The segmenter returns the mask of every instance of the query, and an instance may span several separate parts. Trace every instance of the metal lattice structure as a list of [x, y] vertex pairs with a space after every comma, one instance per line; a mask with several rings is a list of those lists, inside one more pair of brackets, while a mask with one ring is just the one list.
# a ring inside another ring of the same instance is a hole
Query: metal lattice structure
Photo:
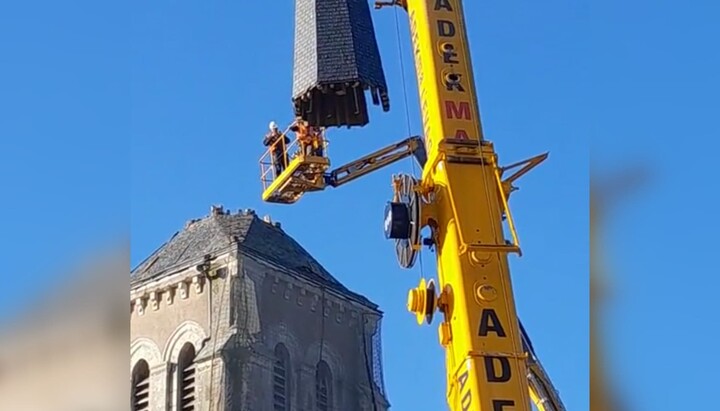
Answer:
[[383, 374], [382, 359], [382, 355], [381, 320], [378, 320], [377, 326], [372, 336], [372, 366], [373, 380], [376, 386], [376, 389], [384, 396], [386, 396]]

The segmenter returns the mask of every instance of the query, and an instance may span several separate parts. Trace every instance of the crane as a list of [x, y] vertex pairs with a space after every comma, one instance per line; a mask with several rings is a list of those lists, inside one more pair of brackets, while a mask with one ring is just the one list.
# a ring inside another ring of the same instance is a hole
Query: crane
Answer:
[[[309, 154], [301, 147], [293, 158], [285, 157], [279, 170], [270, 149], [261, 160], [264, 202], [294, 204], [305, 193], [339, 186], [401, 159], [413, 156], [422, 168], [421, 176], [402, 174], [392, 177], [393, 198], [386, 204], [384, 226], [386, 237], [394, 242], [399, 264], [405, 269], [413, 266], [422, 247], [432, 248], [437, 256], [437, 281], [422, 279], [417, 287], [409, 291], [407, 305], [419, 324], [431, 324], [436, 314], [441, 317], [438, 327], [439, 341], [446, 353], [447, 402], [452, 411], [530, 411], [533, 402], [540, 411], [565, 411], [564, 405], [539, 361], [529, 338], [517, 316], [508, 261], [509, 253], [522, 254], [508, 200], [517, 187], [512, 183], [548, 158], [546, 153], [504, 167], [499, 165], [494, 144], [483, 135], [470, 57], [462, 0], [395, 0], [375, 2], [375, 8], [399, 7], [408, 12], [424, 135], [409, 138], [330, 171], [326, 127], [344, 125], [363, 126], [369, 120], [363, 110], [362, 84], [330, 86], [304, 93], [296, 111], [299, 121], [318, 126], [315, 143], [324, 148], [322, 155]], [[368, 86], [376, 103], [381, 100], [386, 112], [390, 104], [381, 78]], [[300, 135], [288, 148], [282, 139], [278, 140], [284, 152], [294, 151], [293, 145], [306, 145], [307, 135]], [[325, 99], [314, 104], [320, 108], [312, 113], [311, 99]], [[430, 235], [422, 239], [422, 228], [429, 228]]]

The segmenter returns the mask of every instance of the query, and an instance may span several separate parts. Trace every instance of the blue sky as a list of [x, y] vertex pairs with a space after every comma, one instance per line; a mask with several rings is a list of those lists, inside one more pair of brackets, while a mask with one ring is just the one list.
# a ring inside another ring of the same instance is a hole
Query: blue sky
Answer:
[[7, 265], [0, 275], [4, 282], [0, 310], [2, 317], [7, 317], [34, 303], [41, 291], [52, 292], [75, 263], [87, 260], [89, 251], [118, 240], [119, 236], [129, 232], [130, 206], [129, 150], [130, 66], [127, 34], [129, 13], [125, 10], [88, 1], [54, 2], [4, 2], [0, 9], [0, 182], [2, 188], [2, 231], [0, 255]]
[[587, 86], [587, 115], [592, 116], [586, 127], [590, 138], [593, 166], [602, 171], [616, 169], [635, 163], [648, 169], [648, 182], [618, 204], [605, 229], [610, 253], [610, 294], [603, 323], [605, 341], [612, 356], [611, 368], [616, 385], [628, 404], [638, 410], [715, 409], [707, 396], [714, 388], [717, 357], [699, 354], [717, 338], [717, 238], [719, 197], [717, 193], [716, 149], [720, 126], [718, 122], [720, 82], [720, 59], [717, 52], [719, 4], [715, 2], [635, 1], [632, 5], [611, 1], [608, 6], [594, 7], [589, 40], [585, 46], [594, 52], [593, 65], [585, 72], [595, 80]]
[[[275, 219], [347, 286], [369, 297], [384, 309], [384, 359], [387, 390], [394, 409], [446, 409], [444, 356], [437, 342], [437, 325], [419, 328], [405, 308], [407, 290], [418, 283], [420, 268], [405, 271], [398, 268], [391, 243], [383, 239], [382, 224], [384, 203], [390, 198], [390, 173], [413, 171], [410, 160], [332, 191], [307, 196], [292, 207], [261, 203], [258, 158], [262, 152], [261, 139], [271, 119], [283, 124], [291, 120], [290, 96], [292, 83], [293, 1], [283, 0], [271, 8], [259, 3], [219, 2], [155, 3], [137, 12], [132, 29], [132, 250], [135, 263], [168, 238], [189, 219], [206, 215], [214, 202], [230, 208], [252, 208]], [[522, 259], [511, 258], [519, 311], [550, 374], [561, 391], [570, 410], [587, 408], [588, 340], [588, 223], [588, 147], [586, 127], [581, 120], [583, 90], [574, 86], [581, 81], [582, 65], [575, 54], [582, 46], [570, 33], [583, 23], [572, 19], [583, 11], [569, 2], [538, 6], [527, 2], [521, 7], [497, 2], [466, 5], [485, 134], [495, 142], [504, 163], [511, 163], [549, 150], [551, 154], [546, 163], [521, 181], [521, 191], [513, 195], [514, 212], [525, 253]], [[390, 90], [392, 111], [386, 114], [374, 108], [368, 128], [330, 133], [332, 162], [338, 165], [408, 136], [393, 9], [373, 13]], [[421, 129], [407, 23], [401, 12], [400, 25], [413, 134]], [[426, 277], [434, 274], [434, 255], [426, 254], [423, 263]]]
[[[111, 6], [106, 2], [15, 2], [1, 6], [0, 25], [0, 179], [3, 189], [3, 290], [0, 311], [6, 317], [32, 303], [37, 287], [50, 289], [63, 278], [59, 270], [107, 240], [131, 231], [133, 266], [192, 218], [203, 216], [215, 202], [232, 209], [251, 208], [273, 217], [347, 286], [370, 297], [384, 309], [384, 353], [386, 386], [394, 409], [445, 409], [445, 370], [434, 326], [418, 327], [404, 306], [407, 289], [416, 285], [421, 272], [398, 269], [391, 245], [382, 236], [382, 210], [390, 195], [389, 174], [413, 171], [409, 160], [335, 190], [308, 196], [292, 207], [263, 204], [260, 200], [259, 168], [260, 140], [269, 120], [290, 121], [293, 1], [277, 0], [271, 8], [262, 2], [149, 2]], [[615, 360], [616, 382], [639, 409], [701, 409], [707, 390], [697, 382], [713, 376], [713, 368], [665, 359], [686, 343], [695, 355], [706, 353], [712, 336], [714, 290], [713, 231], [708, 225], [717, 224], [715, 183], [703, 174], [714, 159], [712, 137], [718, 136], [718, 105], [717, 6], [708, 2], [683, 2], [682, 8], [667, 1], [595, 1], [468, 1], [465, 7], [484, 128], [506, 164], [549, 150], [549, 160], [522, 180], [511, 201], [525, 255], [510, 260], [519, 312], [546, 367], [571, 411], [588, 408], [588, 173], [590, 153], [606, 168], [641, 158], [653, 166], [657, 177], [607, 228], [612, 231], [617, 301], [611, 306], [608, 337]], [[372, 124], [364, 129], [332, 134], [332, 161], [337, 165], [407, 136], [393, 10], [373, 13], [390, 90], [392, 112], [372, 111]], [[413, 134], [421, 130], [406, 23], [399, 15]], [[698, 378], [673, 380], [672, 394], [657, 395], [656, 375], [675, 375], [687, 371]], [[424, 254], [424, 275], [432, 276], [433, 255]], [[678, 323], [687, 324], [691, 338], [674, 331]], [[310, 227], [310, 220], [332, 222]]]

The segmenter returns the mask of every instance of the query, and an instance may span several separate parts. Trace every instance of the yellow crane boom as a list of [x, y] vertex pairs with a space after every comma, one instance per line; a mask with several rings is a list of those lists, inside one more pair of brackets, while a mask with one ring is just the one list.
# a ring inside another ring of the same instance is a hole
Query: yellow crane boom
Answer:
[[[410, 139], [371, 154], [329, 173], [329, 159], [298, 155], [266, 188], [263, 200], [293, 204], [305, 191], [317, 191], [329, 186], [335, 187], [421, 150], [422, 177], [403, 175], [393, 177], [394, 199], [387, 205], [385, 217], [385, 237], [394, 240], [399, 263], [404, 268], [411, 268], [422, 245], [431, 246], [436, 250], [438, 281], [422, 279], [419, 286], [408, 293], [408, 309], [416, 315], [418, 323], [431, 323], [436, 311], [442, 315], [438, 330], [440, 344], [445, 348], [448, 405], [452, 411], [531, 411], [531, 400], [542, 411], [564, 411], [564, 406], [541, 365], [517, 316], [507, 255], [521, 252], [508, 202], [509, 196], [515, 189], [513, 182], [546, 159], [547, 153], [501, 168], [493, 144], [483, 137], [461, 0], [396, 0], [376, 3], [376, 8], [399, 5], [408, 13], [423, 123], [423, 137]], [[420, 230], [429, 226], [432, 235], [421, 240]], [[519, 166], [517, 171], [508, 177], [503, 175]]]
[[[452, 410], [494, 411], [531, 411], [527, 373], [527, 354], [523, 349], [507, 258], [507, 253], [519, 251], [518, 245], [507, 244], [504, 234], [503, 216], [507, 211], [505, 194], [499, 184], [497, 158], [493, 145], [483, 137], [462, 7], [460, 0], [408, 0], [399, 3], [408, 11], [414, 53], [428, 161], [424, 167], [419, 188], [424, 198], [432, 198], [424, 208], [421, 225], [431, 226], [438, 257], [439, 297], [428, 295], [422, 286], [410, 293], [410, 310], [428, 315], [437, 307], [444, 316], [439, 329], [440, 341], [446, 350], [448, 402]], [[424, 305], [413, 304], [412, 296], [424, 293], [437, 302]]]

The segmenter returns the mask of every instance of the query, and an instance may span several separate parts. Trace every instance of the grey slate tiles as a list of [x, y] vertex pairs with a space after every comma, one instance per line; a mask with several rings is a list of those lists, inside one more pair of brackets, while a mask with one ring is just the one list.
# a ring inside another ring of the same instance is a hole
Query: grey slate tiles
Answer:
[[372, 307], [377, 307], [364, 297], [349, 290], [338, 281], [307, 252], [303, 247], [276, 225], [263, 221], [253, 212], [240, 212], [235, 214], [214, 210], [210, 216], [191, 222], [134, 269], [131, 274], [131, 284], [138, 284], [163, 277], [180, 268], [200, 263], [206, 254], [217, 254], [237, 248], [238, 253], [268, 261], [290, 271], [294, 274], [320, 284]]
[[293, 77], [293, 101], [296, 115], [313, 125], [322, 127], [363, 126], [370, 122], [365, 94], [368, 90], [374, 104], [382, 106], [384, 111], [389, 111], [389, 101], [386, 82], [376, 38], [368, 0], [296, 0], [294, 68]]

